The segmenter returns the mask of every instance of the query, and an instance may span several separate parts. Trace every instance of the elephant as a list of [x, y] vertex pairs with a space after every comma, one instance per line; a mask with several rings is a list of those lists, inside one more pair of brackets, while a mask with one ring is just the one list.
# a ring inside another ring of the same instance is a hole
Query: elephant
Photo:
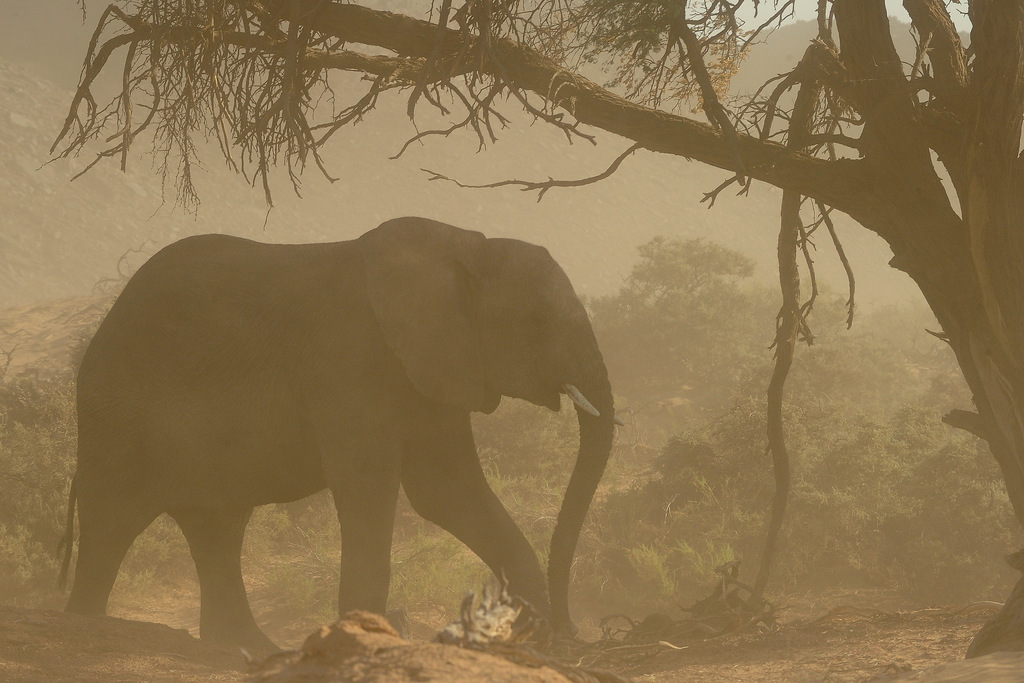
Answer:
[[[494, 238], [424, 218], [408, 217], [388, 221], [355, 240], [313, 244], [268, 244], [217, 234], [188, 237], [161, 249], [132, 275], [87, 347], [77, 377], [78, 453], [70, 490], [61, 585], [66, 581], [71, 559], [76, 507], [79, 521], [78, 560], [66, 611], [102, 615], [123, 558], [135, 538], [160, 514], [170, 514], [186, 537], [200, 582], [200, 638], [264, 651], [275, 647], [257, 625], [248, 602], [239, 562], [243, 535], [254, 506], [297, 500], [327, 488], [333, 497], [342, 536], [338, 609], [384, 612], [389, 591], [391, 541], [400, 485], [415, 511], [460, 539], [559, 633], [572, 632], [568, 601], [570, 568], [584, 519], [610, 455], [616, 420], [607, 372], [585, 309], [564, 272], [544, 248], [513, 239]], [[505, 395], [558, 411], [562, 393], [574, 399], [579, 429], [579, 449], [552, 536], [547, 581], [532, 548], [485, 480], [471, 432], [470, 413], [492, 413]]]

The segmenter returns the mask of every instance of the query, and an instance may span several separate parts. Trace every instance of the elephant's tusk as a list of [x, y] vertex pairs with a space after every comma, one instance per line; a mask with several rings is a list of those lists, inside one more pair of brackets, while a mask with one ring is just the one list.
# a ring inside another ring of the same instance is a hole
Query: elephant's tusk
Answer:
[[600, 413], [585, 397], [574, 385], [567, 383], [562, 385], [563, 391], [572, 399], [576, 406], [585, 412], [595, 417], [599, 417]]
[[613, 421], [615, 425], [621, 426], [625, 426], [625, 423], [626, 424], [622, 418], [617, 415], [613, 417]]

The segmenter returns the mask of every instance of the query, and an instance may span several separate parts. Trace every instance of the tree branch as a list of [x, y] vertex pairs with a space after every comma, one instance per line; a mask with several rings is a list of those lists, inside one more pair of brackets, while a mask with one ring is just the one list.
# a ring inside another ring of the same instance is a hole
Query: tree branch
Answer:
[[737, 132], [725, 109], [719, 100], [703, 58], [701, 45], [697, 37], [686, 22], [685, 11], [686, 4], [682, 3], [673, 20], [675, 29], [686, 48], [686, 55], [690, 64], [690, 68], [700, 87], [701, 101], [706, 115], [714, 127], [720, 131], [733, 149], [736, 157], [735, 162], [738, 182], [744, 182], [746, 174], [743, 160], [737, 140]]
[[572, 180], [525, 181], [513, 179], [478, 185], [465, 184], [457, 180], [428, 169], [420, 169], [430, 175], [429, 181], [441, 180], [451, 182], [462, 188], [473, 189], [482, 189], [514, 186], [525, 192], [532, 191], [538, 191], [537, 201], [539, 202], [549, 190], [555, 187], [577, 187], [592, 184], [610, 177], [627, 157], [643, 147], [637, 143], [629, 147], [612, 162], [606, 170], [598, 174], [584, 178]]
[[[551, 99], [550, 106], [563, 108], [580, 122], [627, 138], [652, 151], [688, 157], [722, 169], [738, 172], [735, 149], [724, 136], [706, 124], [636, 104], [618, 96], [580, 76], [569, 72], [534, 50], [504, 39], [494, 40], [492, 48], [504, 66], [505, 74], [511, 85]], [[747, 135], [737, 135], [739, 150], [750, 176], [783, 188], [791, 188], [847, 212], [856, 211], [863, 203], [864, 195], [874, 192], [858, 160], [848, 159], [828, 161], [788, 150], [780, 144], [760, 141]], [[373, 45], [410, 57], [427, 58], [440, 43], [442, 54], [453, 59], [457, 57], [461, 43], [459, 31], [440, 28], [428, 22], [350, 4], [325, 4], [307, 19], [315, 29], [343, 41]], [[494, 67], [485, 63], [481, 66], [485, 72]], [[301, 0], [312, 4], [317, 0]]]
[[[798, 192], [787, 188], [783, 193], [777, 251], [782, 302], [779, 313], [775, 341], [775, 363], [767, 393], [767, 437], [768, 451], [772, 454], [775, 488], [764, 546], [752, 596], [752, 600], [760, 600], [767, 584], [787, 506], [791, 483], [790, 460], [786, 443], [782, 413], [785, 385], [794, 357], [796, 345], [804, 323], [805, 309], [800, 306], [800, 275], [797, 260], [797, 252], [803, 231], [800, 209], [803, 199]], [[812, 81], [801, 84], [794, 106], [788, 144], [794, 150], [806, 145], [813, 122], [814, 109], [820, 93], [820, 83]], [[814, 59], [812, 45], [806, 51], [802, 61]]]
[[1016, 166], [1015, 162], [1020, 152], [1021, 131], [1024, 120], [1024, 41], [1020, 40], [1024, 32], [1024, 7], [1018, 2], [1000, 2], [996, 0], [976, 0], [969, 5], [972, 24], [972, 46], [975, 52], [970, 98], [974, 109], [973, 116], [974, 154], [978, 156], [977, 163], [996, 174], [1010, 174]]
[[817, 207], [823, 221], [829, 233], [848, 280], [848, 299], [846, 303], [847, 311], [847, 329], [852, 328], [854, 319], [856, 286], [855, 275], [841, 242], [836, 232], [835, 227], [830, 215], [831, 209], [817, 201]]
[[942, 422], [952, 427], [966, 431], [984, 440], [988, 441], [990, 436], [988, 432], [985, 428], [981, 417], [978, 413], [961, 409], [954, 409], [942, 417]]
[[932, 36], [929, 44], [928, 57], [936, 80], [951, 90], [959, 90], [966, 87], [968, 81], [967, 60], [962, 42], [943, 0], [904, 0], [903, 4], [910, 16], [914, 28], [919, 36]]
[[858, 109], [867, 123], [892, 107], [890, 102], [893, 98], [909, 104], [910, 96], [900, 58], [893, 44], [885, 0], [836, 0], [833, 5], [841, 43], [841, 56], [853, 89], [858, 93]]

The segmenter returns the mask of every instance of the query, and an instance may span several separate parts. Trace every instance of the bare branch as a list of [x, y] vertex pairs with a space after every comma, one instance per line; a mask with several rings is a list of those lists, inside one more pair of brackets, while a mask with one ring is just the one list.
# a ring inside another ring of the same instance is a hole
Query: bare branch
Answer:
[[[805, 307], [800, 306], [800, 276], [797, 261], [797, 248], [802, 248], [809, 267], [812, 267], [807, 249], [807, 240], [800, 214], [803, 198], [795, 190], [784, 190], [777, 252], [782, 301], [778, 318], [775, 342], [775, 363], [767, 394], [767, 433], [768, 449], [772, 456], [775, 481], [775, 489], [765, 541], [752, 598], [757, 601], [761, 599], [768, 580], [786, 510], [791, 481], [789, 454], [786, 446], [782, 412], [785, 384], [792, 364], [799, 335], [803, 332], [808, 342], [812, 339], [804, 321], [816, 292]], [[794, 106], [788, 144], [791, 149], [799, 149], [804, 146], [813, 126], [814, 109], [820, 94], [820, 85], [815, 81], [801, 84]], [[805, 52], [803, 59], [812, 60], [814, 45]]]
[[708, 203], [708, 207], [709, 209], [713, 207], [719, 194], [728, 187], [737, 183], [744, 187], [744, 179], [738, 174], [731, 177], [709, 192], [704, 193], [700, 203]]
[[[595, 140], [583, 127], [588, 124], [621, 135], [652, 151], [682, 155], [782, 187], [793, 187], [843, 210], [860, 204], [865, 192], [871, 192], [856, 160], [829, 161], [790, 151], [775, 143], [738, 134], [722, 106], [714, 119], [725, 135], [707, 125], [630, 102], [573, 73], [528, 46], [500, 36], [499, 30], [522, 36], [534, 30], [510, 14], [509, 6], [490, 4], [495, 14], [462, 15], [452, 6], [450, 18], [459, 28], [428, 22], [350, 4], [305, 0], [263, 6], [258, 3], [225, 3], [225, 15], [158, 15], [149, 1], [140, 2], [138, 16], [111, 10], [105, 13], [86, 62], [81, 83], [55, 147], [65, 156], [80, 152], [112, 121], [119, 136], [114, 144], [100, 151], [94, 163], [117, 154], [124, 162], [129, 147], [149, 129], [166, 183], [174, 176], [188, 203], [194, 194], [189, 173], [195, 156], [194, 135], [212, 135], [230, 164], [254, 183], [260, 182], [270, 203], [270, 168], [282, 161], [297, 192], [301, 172], [310, 159], [328, 179], [318, 149], [341, 127], [359, 119], [374, 107], [381, 92], [407, 86], [447, 114], [437, 95], [445, 92], [464, 108], [454, 126], [426, 131], [423, 135], [446, 135], [463, 127], [474, 131], [482, 144], [494, 138], [493, 122], [505, 119], [493, 106], [500, 96], [510, 95], [526, 112], [563, 131], [569, 139]], [[314, 118], [315, 105], [329, 88], [325, 76], [329, 70], [355, 71], [374, 75], [366, 91], [326, 121]], [[103, 110], [94, 103], [91, 88], [114, 49], [135, 44], [123, 67], [128, 75], [116, 100]], [[728, 16], [731, 3], [720, 3], [720, 26], [700, 40], [732, 40], [735, 19]], [[358, 43], [385, 49], [397, 56], [360, 53], [340, 47]], [[139, 105], [148, 109], [145, 121], [133, 130], [124, 126]], [[121, 32], [100, 43], [100, 35], [117, 21]], [[691, 53], [691, 67], [701, 63], [700, 47]], [[714, 92], [702, 75], [708, 103]], [[495, 34], [482, 41], [484, 28]]]
[[718, 98], [703, 58], [702, 48], [696, 36], [686, 22], [685, 11], [686, 4], [682, 3], [674, 21], [674, 27], [686, 48], [686, 54], [691, 70], [700, 86], [701, 98], [704, 110], [713, 126], [722, 132], [733, 150], [735, 157], [735, 168], [739, 181], [743, 183], [746, 173], [745, 166], [738, 142], [736, 130], [725, 109]]
[[807, 137], [808, 146], [813, 147], [827, 145], [839, 145], [860, 151], [863, 147], [861, 143], [857, 138], [852, 138], [848, 136], [839, 134], [830, 133], [828, 134], [813, 134]]
[[903, 5], [910, 15], [913, 27], [919, 36], [926, 37], [928, 60], [931, 64], [936, 79], [951, 89], [963, 89], [967, 84], [967, 67], [966, 54], [962, 42], [943, 0], [904, 0]]
[[[795, 0], [785, 0], [779, 3], [774, 13], [765, 21], [761, 23], [753, 29], [747, 37], [743, 47], [745, 49], [755, 41], [760, 35], [760, 34], [773, 25], [781, 25], [784, 21], [793, 16], [793, 11], [795, 7]], [[757, 2], [754, 3], [756, 8]]]
[[[733, 172], [738, 171], [732, 147], [710, 126], [679, 116], [641, 106], [616, 95], [577, 74], [570, 75], [566, 70], [530, 48], [505, 40], [497, 40], [492, 47], [505, 64], [507, 79], [516, 87], [544, 96], [555, 90], [558, 98], [549, 105], [564, 108], [575, 116], [577, 124], [587, 124], [627, 138], [652, 151], [684, 156]], [[745, 135], [737, 135], [738, 144], [749, 176], [782, 187], [794, 187], [841, 210], [851, 210], [862, 205], [863, 193], [872, 191], [864, 184], [859, 162], [853, 159], [830, 162], [787, 150], [782, 145], [760, 141]], [[433, 48], [437, 27], [430, 23], [352, 5], [331, 4], [314, 19], [318, 30], [345, 41], [372, 44], [410, 56], [427, 56]], [[445, 54], [458, 53], [459, 34], [449, 28], [444, 35]], [[560, 88], [552, 88], [552, 83], [565, 83]]]
[[505, 187], [519, 187], [523, 192], [538, 191], [537, 201], [539, 202], [549, 190], [555, 187], [579, 187], [595, 183], [612, 176], [624, 160], [642, 147], [638, 142], [630, 146], [612, 162], [606, 170], [596, 175], [584, 178], [572, 180], [555, 180], [550, 178], [546, 181], [526, 181], [513, 179], [478, 185], [465, 184], [457, 180], [428, 169], [420, 169], [430, 175], [430, 181], [441, 180], [451, 182], [462, 188], [471, 189], [481, 189]]
[[451, 0], [443, 0], [439, 11], [437, 37], [432, 52], [426, 60], [426, 65], [417, 81], [416, 86], [409, 98], [407, 106], [407, 113], [410, 119], [414, 118], [416, 104], [420, 96], [425, 93], [428, 82], [428, 72], [436, 68], [440, 59], [444, 37], [443, 29], [447, 27], [451, 8]]
[[818, 201], [816, 205], [820, 215], [830, 235], [839, 258], [843, 266], [848, 282], [848, 298], [846, 303], [847, 311], [847, 329], [852, 328], [854, 317], [856, 284], [853, 270], [841, 242], [838, 237], [831, 216], [831, 208], [825, 206]]
[[953, 409], [942, 417], [942, 422], [952, 427], [966, 431], [984, 440], [988, 441], [990, 437], [990, 433], [985, 427], [982, 418], [978, 413], [961, 409]]

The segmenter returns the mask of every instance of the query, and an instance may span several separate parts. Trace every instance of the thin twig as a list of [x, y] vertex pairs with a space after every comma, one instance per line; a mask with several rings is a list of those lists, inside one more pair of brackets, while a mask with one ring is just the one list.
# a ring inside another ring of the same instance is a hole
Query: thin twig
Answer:
[[831, 218], [831, 208], [825, 206], [820, 202], [816, 202], [816, 206], [831, 237], [839, 258], [844, 268], [848, 282], [848, 298], [846, 303], [847, 311], [847, 329], [852, 328], [854, 318], [856, 285], [854, 272], [841, 242], [838, 237], [834, 224]]
[[596, 175], [584, 178], [572, 180], [561, 180], [549, 179], [545, 181], [528, 181], [513, 179], [484, 184], [467, 184], [426, 168], [420, 169], [430, 175], [429, 181], [441, 180], [451, 182], [459, 187], [467, 189], [484, 189], [504, 187], [519, 187], [523, 192], [538, 191], [537, 202], [541, 200], [548, 190], [557, 187], [579, 187], [595, 183], [610, 177], [627, 157], [644, 146], [639, 143], [634, 143], [613, 161], [606, 170]]

